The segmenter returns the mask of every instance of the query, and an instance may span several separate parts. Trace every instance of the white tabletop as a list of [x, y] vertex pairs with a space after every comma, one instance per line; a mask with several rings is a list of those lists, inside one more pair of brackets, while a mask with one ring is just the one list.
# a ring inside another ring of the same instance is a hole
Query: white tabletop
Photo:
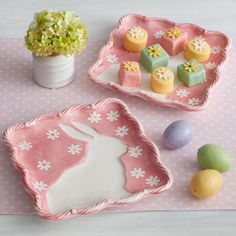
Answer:
[[[205, 28], [224, 32], [230, 36], [236, 36], [236, 0], [230, 0], [219, 1], [213, 0], [149, 0], [139, 1], [130, 0], [120, 1], [102, 0], [98, 1], [94, 0], [53, 0], [49, 1], [45, 0], [20, 0], [8, 1], [0, 0], [0, 37], [23, 37], [34, 12], [44, 9], [58, 10], [63, 8], [76, 11], [80, 16], [82, 20], [88, 27], [90, 33], [90, 37], [101, 37], [108, 36], [110, 31], [116, 26], [118, 19], [123, 15], [129, 13], [137, 13], [149, 16], [156, 16], [166, 18], [179, 22], [190, 22], [200, 25]], [[0, 235], [58, 235], [94, 235], [119, 235], [123, 234], [132, 235], [213, 235], [236, 235], [236, 211], [178, 212], [168, 211], [170, 212], [147, 212], [125, 213], [117, 213], [101, 214], [72, 219], [61, 223], [43, 222], [37, 216], [9, 215], [0, 215]]]

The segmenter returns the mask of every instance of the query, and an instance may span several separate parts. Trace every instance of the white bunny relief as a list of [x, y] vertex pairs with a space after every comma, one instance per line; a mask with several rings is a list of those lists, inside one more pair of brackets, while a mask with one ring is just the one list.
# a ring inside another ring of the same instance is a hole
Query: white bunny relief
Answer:
[[105, 199], [116, 199], [130, 196], [131, 194], [124, 189], [125, 183], [125, 178], [124, 169], [119, 157], [127, 151], [127, 145], [118, 139], [99, 133], [87, 125], [77, 122], [72, 122], [73, 127], [63, 124], [60, 125], [61, 129], [69, 136], [75, 139], [89, 143], [88, 144], [88, 151], [84, 162], [65, 171], [62, 175], [50, 188], [47, 193], [48, 205], [50, 210], [53, 214], [57, 214], [73, 208], [85, 208]]

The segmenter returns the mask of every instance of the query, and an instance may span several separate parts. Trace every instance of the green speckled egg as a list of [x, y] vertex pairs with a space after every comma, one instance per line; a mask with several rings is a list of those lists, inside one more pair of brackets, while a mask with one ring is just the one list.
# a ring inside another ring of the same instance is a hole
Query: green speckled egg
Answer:
[[220, 172], [224, 172], [230, 169], [232, 161], [229, 155], [225, 149], [217, 145], [211, 144], [207, 144], [198, 149], [197, 158], [200, 165], [203, 169], [214, 169]]

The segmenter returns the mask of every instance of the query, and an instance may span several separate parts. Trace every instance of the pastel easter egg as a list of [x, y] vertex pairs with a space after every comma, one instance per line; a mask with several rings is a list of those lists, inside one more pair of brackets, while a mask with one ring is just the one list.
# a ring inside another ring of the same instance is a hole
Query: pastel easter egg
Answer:
[[182, 147], [188, 143], [192, 140], [193, 133], [193, 129], [192, 125], [189, 121], [185, 120], [179, 120], [170, 124], [165, 130], [162, 136], [163, 144], [166, 148], [171, 149], [177, 149]]
[[205, 170], [200, 171], [196, 174], [195, 174], [191, 180], [190, 185], [190, 190], [193, 196], [197, 197], [195, 198], [203, 199], [211, 197], [220, 191], [222, 187], [223, 183], [223, 178], [221, 173], [215, 170], [211, 169], [207, 169]]
[[204, 169], [214, 169], [220, 172], [224, 172], [230, 169], [232, 162], [232, 161], [229, 154], [228, 153], [225, 149], [217, 145], [211, 144], [207, 144], [198, 149], [197, 156], [198, 162], [200, 166]]

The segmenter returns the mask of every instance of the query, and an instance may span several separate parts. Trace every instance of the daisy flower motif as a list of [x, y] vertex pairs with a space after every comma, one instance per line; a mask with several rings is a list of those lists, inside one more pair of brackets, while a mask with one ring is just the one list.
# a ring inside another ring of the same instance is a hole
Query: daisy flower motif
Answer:
[[177, 38], [182, 35], [182, 31], [178, 28], [176, 27], [174, 27], [170, 29], [166, 32], [167, 37], [172, 38], [172, 39]]
[[118, 59], [119, 60], [117, 56], [114, 54], [108, 54], [107, 57], [106, 56], [108, 62], [112, 64], [118, 63]]
[[110, 121], [111, 122], [117, 121], [120, 115], [118, 111], [114, 111], [112, 110], [108, 113], [107, 114], [106, 119]]
[[171, 79], [171, 72], [170, 71], [163, 68], [158, 68], [160, 69], [156, 70], [156, 76], [161, 79], [166, 80]]
[[152, 57], [156, 57], [160, 56], [162, 52], [161, 53], [161, 48], [156, 45], [152, 46], [149, 46], [147, 49], [147, 54]]
[[45, 134], [47, 135], [47, 139], [55, 140], [55, 139], [59, 138], [60, 134], [60, 132], [58, 130], [54, 129], [55, 130], [47, 130], [49, 131]]
[[157, 31], [154, 33], [154, 37], [157, 38], [161, 38], [165, 33], [162, 31]]
[[185, 71], [190, 72], [194, 72], [198, 71], [199, 67], [198, 63], [193, 61], [190, 61], [183, 64], [183, 66]]
[[137, 179], [141, 177], [144, 177], [145, 171], [144, 171], [140, 168], [134, 168], [134, 169], [130, 171], [131, 176], [137, 178]]
[[148, 176], [150, 177], [146, 179], [146, 184], [152, 186], [150, 187], [154, 186], [158, 185], [158, 184], [160, 181], [157, 176]]
[[221, 53], [219, 52], [223, 49], [219, 46], [215, 46], [211, 48], [211, 53], [215, 55], [216, 54]]
[[137, 158], [142, 155], [142, 151], [144, 151], [138, 146], [134, 147], [133, 147], [129, 149], [129, 156], [136, 158]]
[[43, 170], [48, 171], [52, 166], [51, 167], [51, 162], [44, 160], [40, 161], [38, 161], [37, 167], [41, 170]]
[[123, 137], [127, 135], [128, 135], [128, 133], [129, 129], [124, 125], [120, 127], [118, 127], [115, 131], [117, 136]]
[[101, 119], [101, 114], [97, 113], [95, 111], [91, 113], [90, 114], [88, 118], [88, 119], [90, 122], [91, 123], [98, 123]]
[[131, 38], [138, 39], [142, 39], [144, 37], [144, 33], [142, 29], [140, 28], [142, 27], [136, 26], [134, 27], [133, 27], [128, 30], [128, 34]]
[[67, 149], [69, 150], [67, 150], [69, 154], [70, 153], [71, 155], [75, 155], [80, 153], [81, 149], [80, 145], [78, 144], [74, 145], [76, 144], [74, 144], [70, 145]]
[[138, 67], [136, 62], [129, 61], [126, 61], [122, 64], [124, 64], [124, 68], [128, 71], [137, 71]]
[[206, 43], [204, 38], [199, 38], [194, 40], [192, 46], [193, 44], [194, 49], [198, 51], [204, 51], [207, 47], [207, 43]]
[[185, 89], [179, 89], [177, 90], [176, 91], [176, 95], [182, 98], [187, 97], [188, 97], [189, 93], [190, 92]]
[[23, 151], [29, 151], [32, 147], [32, 143], [27, 141], [22, 141], [24, 142], [19, 143], [18, 147]]
[[210, 70], [214, 69], [216, 67], [216, 63], [214, 62], [207, 62], [209, 63], [205, 64], [205, 67]]
[[46, 190], [47, 186], [47, 184], [46, 184], [42, 181], [35, 181], [33, 184], [33, 185], [35, 189], [41, 191], [39, 192]]
[[201, 102], [202, 101], [198, 98], [190, 98], [192, 99], [188, 99], [188, 104], [194, 106], [196, 106], [200, 104]]

